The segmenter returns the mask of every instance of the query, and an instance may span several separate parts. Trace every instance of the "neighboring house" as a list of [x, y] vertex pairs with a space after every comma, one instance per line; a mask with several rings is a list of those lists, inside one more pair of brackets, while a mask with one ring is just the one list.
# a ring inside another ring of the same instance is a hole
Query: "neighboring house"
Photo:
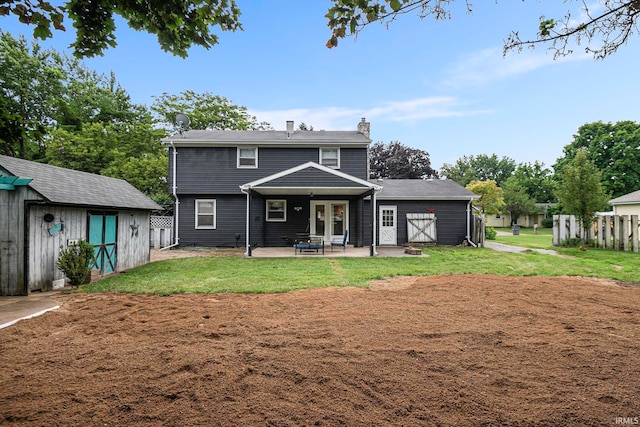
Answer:
[[[552, 207], [556, 205], [555, 203], [535, 203], [537, 210], [536, 214], [528, 215], [520, 215], [518, 219], [517, 224], [524, 227], [532, 227], [535, 225], [541, 226], [544, 219], [549, 216], [548, 211], [549, 207]], [[511, 216], [509, 212], [495, 215], [486, 215], [486, 226], [491, 227], [512, 227], [512, 221]]]
[[149, 262], [150, 257], [149, 238], [149, 213], [162, 208], [125, 181], [0, 155], [0, 295], [25, 295], [33, 291], [51, 290], [55, 284], [64, 284], [64, 275], [55, 266], [61, 249], [68, 246], [71, 242], [83, 239], [94, 245], [97, 263], [93, 266], [101, 275], [123, 270]]
[[370, 124], [363, 119], [354, 131], [296, 131], [292, 121], [287, 122], [287, 131], [213, 131], [191, 130], [163, 139], [169, 148], [169, 187], [176, 200], [175, 215], [176, 223], [175, 244], [182, 246], [220, 247], [245, 245], [249, 256], [252, 248], [290, 245], [302, 236], [321, 235], [327, 245], [330, 241], [342, 241], [345, 231], [349, 230], [349, 243], [357, 247], [370, 246], [373, 255], [377, 244], [401, 245], [408, 241], [406, 213], [435, 213], [438, 232], [436, 243], [450, 245], [462, 243], [469, 236], [468, 226], [471, 222], [470, 201], [477, 196], [451, 181], [387, 180], [381, 182], [368, 180], [368, 157]]
[[640, 190], [638, 190], [608, 201], [613, 208], [613, 215], [640, 215]]

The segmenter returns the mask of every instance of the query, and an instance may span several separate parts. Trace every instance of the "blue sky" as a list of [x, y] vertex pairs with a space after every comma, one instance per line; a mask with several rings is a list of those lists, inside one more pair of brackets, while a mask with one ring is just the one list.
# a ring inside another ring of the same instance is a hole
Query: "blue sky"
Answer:
[[[436, 169], [465, 155], [492, 154], [509, 157], [518, 163], [540, 161], [550, 168], [581, 125], [595, 121], [614, 122], [624, 120], [640, 121], [640, 81], [638, 77], [640, 40], [635, 38], [617, 53], [604, 61], [596, 61], [579, 47], [571, 57], [554, 61], [552, 53], [542, 47], [502, 57], [502, 43], [511, 30], [518, 30], [523, 38], [533, 37], [540, 15], [561, 17], [573, 3], [545, 1], [476, 2], [473, 14], [467, 14], [462, 0], [455, 6], [452, 20], [438, 22], [408, 14], [389, 26], [374, 24], [365, 29], [358, 37], [341, 40], [337, 49], [327, 49], [324, 44], [330, 35], [324, 15], [331, 3], [325, 0], [236, 0], [242, 11], [243, 32], [219, 33], [221, 43], [211, 49], [193, 48], [185, 60], [161, 51], [154, 36], [131, 30], [121, 21], [116, 32], [118, 46], [100, 57], [84, 60], [89, 67], [103, 73], [114, 71], [119, 82], [130, 94], [134, 102], [150, 105], [154, 95], [192, 90], [224, 96], [236, 104], [245, 106], [260, 121], [268, 121], [275, 129], [284, 130], [286, 119], [311, 125], [317, 130], [353, 130], [362, 116], [370, 122], [372, 141], [396, 141], [428, 152]], [[55, 32], [54, 39], [41, 44], [64, 52], [71, 41], [71, 34]], [[32, 31], [10, 18], [0, 18], [1, 27], [15, 36]]]

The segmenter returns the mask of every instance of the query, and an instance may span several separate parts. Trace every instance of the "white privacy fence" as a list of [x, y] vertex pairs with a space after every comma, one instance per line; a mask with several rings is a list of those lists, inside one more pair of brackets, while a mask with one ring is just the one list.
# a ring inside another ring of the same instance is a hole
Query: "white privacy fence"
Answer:
[[557, 246], [561, 245], [564, 241], [575, 238], [586, 240], [594, 240], [597, 247], [617, 250], [639, 252], [639, 240], [640, 232], [638, 215], [615, 215], [599, 214], [594, 222], [593, 226], [584, 230], [579, 221], [572, 215], [554, 215], [553, 232], [553, 244]]
[[171, 245], [173, 232], [173, 216], [150, 216], [150, 246], [157, 250]]

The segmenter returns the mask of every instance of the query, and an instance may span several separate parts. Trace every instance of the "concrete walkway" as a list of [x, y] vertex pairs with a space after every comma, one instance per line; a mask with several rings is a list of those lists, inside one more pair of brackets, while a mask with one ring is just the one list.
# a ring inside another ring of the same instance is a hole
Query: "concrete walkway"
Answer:
[[522, 253], [530, 251], [534, 251], [539, 253], [551, 255], [558, 255], [558, 253], [554, 250], [541, 249], [527, 248], [517, 246], [513, 246], [495, 242], [489, 240], [485, 240], [484, 245], [487, 248], [502, 252]]
[[14, 324], [21, 320], [27, 319], [41, 315], [48, 311], [58, 309], [59, 305], [53, 298], [58, 292], [53, 292], [33, 293], [28, 296], [14, 296], [0, 297], [0, 329], [5, 328]]

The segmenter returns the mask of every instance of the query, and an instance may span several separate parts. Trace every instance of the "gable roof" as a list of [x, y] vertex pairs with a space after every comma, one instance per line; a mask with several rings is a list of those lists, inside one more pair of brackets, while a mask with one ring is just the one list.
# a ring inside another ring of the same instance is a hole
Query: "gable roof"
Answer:
[[217, 130], [190, 130], [182, 133], [173, 135], [162, 139], [163, 142], [180, 146], [187, 146], [191, 147], [198, 146], [257, 145], [284, 146], [292, 146], [296, 147], [303, 146], [334, 145], [361, 147], [366, 147], [372, 140], [358, 131], [303, 131], [297, 130], [292, 132], [282, 131], [257, 131]]
[[335, 194], [337, 189], [342, 194], [362, 194], [370, 190], [377, 190], [381, 187], [376, 184], [319, 164], [314, 162], [308, 162], [297, 166], [240, 186], [242, 190], [252, 189], [262, 194], [312, 194], [316, 195]]
[[632, 192], [609, 201], [609, 204], [614, 205], [636, 204], [640, 204], [640, 190]]
[[28, 186], [50, 202], [63, 205], [78, 205], [91, 207], [122, 208], [150, 210], [158, 210], [162, 208], [126, 181], [119, 179], [48, 165], [7, 156], [0, 155], [0, 171], [4, 170], [10, 174], [22, 178], [32, 178]]
[[452, 180], [447, 179], [443, 180], [398, 179], [384, 179], [380, 180], [372, 181], [382, 186], [382, 190], [377, 195], [377, 200], [472, 200], [477, 199], [480, 197]]

